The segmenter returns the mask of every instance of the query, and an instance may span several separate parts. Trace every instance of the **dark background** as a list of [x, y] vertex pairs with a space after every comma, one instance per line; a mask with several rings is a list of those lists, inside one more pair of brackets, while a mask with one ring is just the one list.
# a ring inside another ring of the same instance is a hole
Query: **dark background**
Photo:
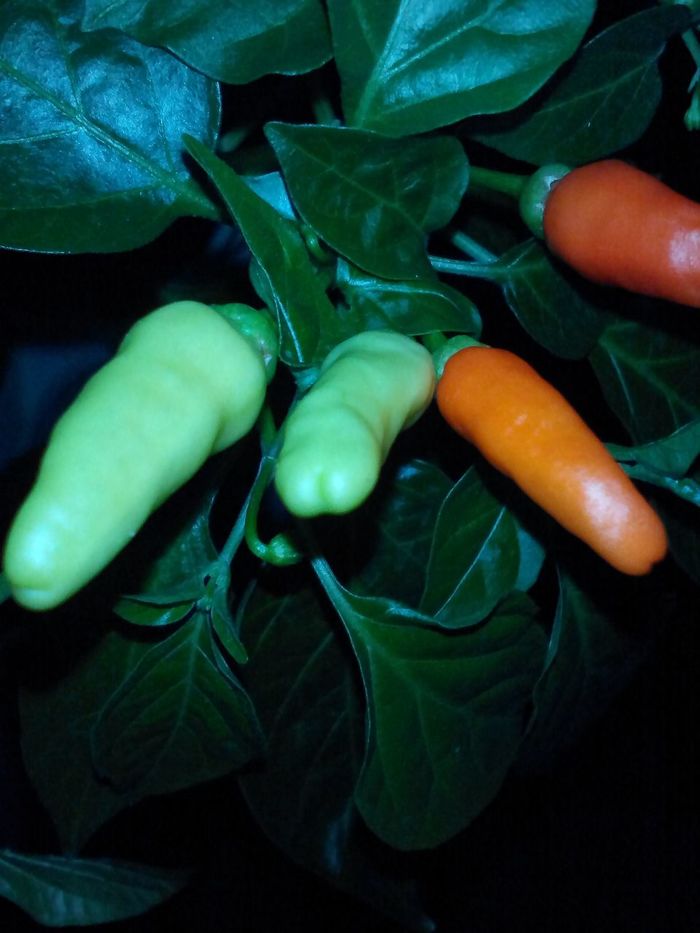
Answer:
[[[700, 928], [700, 876], [698, 671], [700, 658], [700, 617], [696, 590], [678, 578], [680, 613], [662, 622], [656, 650], [595, 724], [545, 774], [512, 776], [491, 806], [459, 837], [437, 851], [409, 857], [407, 865], [421, 883], [426, 909], [443, 932], [495, 933], [508, 930], [689, 933]], [[37, 463], [37, 452], [52, 422], [92, 370], [106, 358], [130, 322], [157, 304], [184, 267], [192, 278], [233, 273], [242, 254], [235, 236], [213, 234], [210, 224], [180, 220], [155, 243], [128, 255], [63, 257], [0, 252], [4, 333], [0, 382], [0, 529], [3, 533]], [[86, 854], [121, 855], [159, 864], [194, 864], [202, 868], [190, 889], [149, 914], [109, 928], [144, 933], [165, 927], [177, 931], [324, 929], [390, 931], [400, 928], [293, 865], [257, 829], [229, 780], [155, 801], [147, 801], [100, 831]], [[0, 846], [25, 851], [57, 851], [53, 830], [26, 779], [20, 761], [12, 673], [0, 664]], [[674, 43], [662, 61], [667, 94], [652, 128], [630, 153], [652, 171], [663, 165], [666, 179], [698, 198], [698, 141], [681, 126], [692, 68], [681, 43]], [[5, 930], [37, 930], [37, 925], [8, 902], [2, 909]], [[595, 27], [641, 8], [639, 3], [602, 4]], [[387, 848], [384, 858], [399, 858]]]

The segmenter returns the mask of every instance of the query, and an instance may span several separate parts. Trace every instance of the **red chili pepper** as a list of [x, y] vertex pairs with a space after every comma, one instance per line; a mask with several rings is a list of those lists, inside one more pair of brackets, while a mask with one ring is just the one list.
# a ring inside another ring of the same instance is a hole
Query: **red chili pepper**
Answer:
[[583, 276], [595, 282], [623, 287], [631, 291], [669, 300], [700, 308], [700, 205], [673, 190], [652, 176], [619, 160], [606, 160], [575, 168], [554, 184], [544, 206], [544, 235], [550, 249]]

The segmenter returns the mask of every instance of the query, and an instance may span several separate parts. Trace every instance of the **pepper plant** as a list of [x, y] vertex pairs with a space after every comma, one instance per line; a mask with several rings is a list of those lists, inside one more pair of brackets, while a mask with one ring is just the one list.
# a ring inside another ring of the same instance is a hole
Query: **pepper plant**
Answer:
[[[697, 308], [587, 279], [550, 250], [540, 228], [547, 193], [572, 169], [613, 157], [654, 176], [689, 199], [700, 200], [694, 115], [700, 62], [695, 4], [580, 0], [235, 0], [5, 0], [0, 7], [0, 238], [6, 308], [15, 336], [121, 338], [138, 318], [171, 301], [251, 305], [273, 326], [277, 362], [255, 430], [212, 458], [161, 506], [105, 571], [47, 613], [25, 611], [5, 591], [2, 675], [16, 690], [23, 767], [57, 834], [50, 851], [0, 851], [0, 892], [44, 925], [87, 925], [134, 917], [188, 886], [197, 868], [225, 877], [222, 865], [189, 864], [170, 849], [159, 866], [140, 864], [137, 844], [104, 849], [133, 815], [163, 808], [176, 823], [183, 792], [206, 819], [211, 787], [241, 801], [241, 813], [289, 859], [411, 930], [435, 928], [413, 873], [415, 853], [434, 852], [462, 837], [517, 775], [545, 769], [594, 721], [697, 593], [700, 420]], [[527, 359], [577, 409], [664, 522], [670, 553], [649, 574], [633, 578], [614, 569], [561, 527], [445, 424], [429, 398], [428, 349], [440, 367], [449, 349], [478, 341]], [[402, 366], [346, 380], [335, 395], [327, 390], [338, 345], [376, 330], [410, 339], [424, 374], [409, 401]], [[343, 438], [354, 461], [367, 457], [371, 478], [343, 509], [291, 506], [314, 461], [341, 460]], [[30, 454], [6, 468], [5, 532], [34, 478], [45, 432]], [[138, 481], [150, 449], [183, 449], [151, 439], [114, 463], [112, 491]], [[303, 425], [291, 473], [274, 485], [288, 420]], [[654, 253], [642, 222], [634, 239], [609, 246], [625, 260]], [[211, 850], [235, 852], [240, 828], [221, 820]], [[331, 406], [318, 415], [308, 402], [321, 375]], [[368, 453], [347, 441], [365, 410]], [[389, 380], [397, 413], [373, 405]], [[88, 462], [82, 465], [87, 498], [96, 498]], [[564, 221], [576, 240], [578, 205]], [[115, 437], [127, 429], [121, 415], [109, 423]], [[178, 432], [177, 418], [163, 417], [162, 431]]]

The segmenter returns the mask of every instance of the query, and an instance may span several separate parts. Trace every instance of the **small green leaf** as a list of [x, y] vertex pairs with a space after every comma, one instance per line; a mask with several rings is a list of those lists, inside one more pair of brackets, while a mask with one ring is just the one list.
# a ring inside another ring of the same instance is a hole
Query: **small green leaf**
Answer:
[[245, 664], [248, 660], [248, 654], [239, 636], [236, 623], [231, 614], [229, 607], [229, 578], [228, 567], [223, 579], [213, 580], [213, 589], [210, 595], [209, 609], [212, 627], [224, 650], [237, 664]]
[[216, 663], [207, 618], [197, 614], [169, 636], [149, 646], [125, 678], [113, 685], [113, 692], [101, 709], [92, 727], [93, 763], [100, 777], [119, 791], [140, 795], [168, 793], [221, 776], [242, 766], [261, 752], [260, 729], [252, 703], [233, 676], [225, 677]]
[[565, 359], [577, 359], [585, 357], [593, 348], [604, 326], [603, 316], [572, 287], [542, 245], [533, 239], [510, 250], [498, 259], [495, 266], [503, 270], [503, 277], [498, 278], [509, 306], [527, 333], [550, 352]]
[[444, 126], [474, 114], [499, 112], [511, 109], [528, 98], [573, 54], [587, 29], [595, 9], [595, 0], [458, 0], [438, 0], [427, 5], [424, 0], [353, 0], [329, 0], [328, 5], [336, 62], [341, 76], [345, 114], [348, 124], [393, 135], [411, 135]]
[[675, 5], [647, 9], [614, 24], [582, 47], [561, 79], [556, 78], [535, 105], [525, 105], [520, 111], [493, 119], [480, 121], [478, 131], [470, 135], [514, 158], [540, 165], [555, 162], [563, 162], [573, 166], [590, 162], [623, 149], [640, 137], [647, 128], [661, 100], [662, 84], [657, 62], [669, 38], [688, 26], [691, 14], [686, 7]]
[[321, 66], [331, 55], [327, 24], [320, 0], [237, 0], [233, 4], [228, 0], [180, 0], [175, 5], [169, 0], [86, 0], [82, 28], [89, 31], [110, 28], [122, 30], [144, 44], [168, 48], [193, 67], [216, 79], [227, 83], [244, 84], [270, 73], [298, 74]]
[[476, 308], [470, 300], [460, 292], [435, 278], [421, 280], [401, 281], [382, 279], [364, 272], [343, 260], [338, 261], [336, 283], [347, 302], [358, 331], [374, 329], [391, 329], [412, 336], [435, 332], [451, 332], [466, 333], [478, 337], [481, 331], [481, 319]]
[[0, 605], [11, 597], [11, 589], [4, 573], [0, 572]]
[[26, 855], [4, 849], [0, 851], [0, 895], [15, 903], [42, 925], [56, 927], [91, 926], [135, 917], [168, 899], [187, 885], [190, 872], [160, 869], [149, 866], [104, 859], [82, 859], [49, 855]]
[[9, 248], [51, 252], [108, 252], [132, 249], [154, 239], [178, 216], [192, 214], [215, 218], [216, 209], [189, 175], [182, 158], [181, 134], [186, 131], [209, 146], [214, 145], [219, 125], [220, 101], [217, 86], [161, 49], [148, 49], [112, 30], [83, 34], [75, 24], [76, 4], [65, 4], [60, 16], [43, 0], [7, 0], [0, 8], [0, 94], [4, 115], [0, 127], [0, 244]]
[[274, 208], [277, 212], [290, 221], [296, 221], [296, 216], [280, 172], [269, 172], [262, 175], [249, 175], [241, 176], [243, 181], [261, 198]]
[[280, 358], [290, 366], [304, 366], [321, 361], [338, 340], [339, 326], [336, 312], [327, 295], [312, 264], [302, 238], [295, 225], [252, 191], [232, 169], [205, 146], [188, 136], [185, 143], [189, 151], [214, 182], [255, 258], [267, 290], [266, 300], [277, 316], [282, 343]]
[[[674, 560], [690, 578], [700, 585], [700, 525], [696, 508], [692, 505], [679, 499], [671, 500], [664, 498], [657, 506], [668, 533], [670, 550]], [[700, 491], [700, 471], [692, 478]]]
[[449, 628], [464, 628], [482, 621], [505, 596], [513, 590], [519, 575], [521, 563], [518, 525], [514, 516], [485, 486], [476, 468], [472, 467], [453, 488], [444, 501], [437, 519], [428, 566], [425, 587], [420, 606], [422, 612], [434, 617], [436, 622]]
[[618, 319], [607, 326], [589, 358], [609, 406], [624, 425], [635, 443], [641, 444], [672, 432], [700, 416], [700, 368], [697, 364], [697, 347], [694, 343], [642, 322]]
[[[158, 513], [149, 523], [148, 546], [153, 541], [165, 540], [167, 544], [164, 550], [143, 566], [143, 555], [138, 551], [129, 562], [133, 585], [140, 591], [123, 596], [114, 607], [115, 613], [123, 619], [134, 624], [146, 626], [162, 626], [173, 625], [186, 617], [207, 592], [207, 581], [217, 568], [217, 553], [210, 538], [209, 527], [210, 514], [216, 494], [208, 489], [194, 516], [188, 513], [181, 527], [174, 529], [168, 524], [171, 519], [170, 508]], [[179, 511], [176, 516], [182, 524]]]
[[677, 478], [684, 477], [700, 454], [700, 418], [683, 426], [669, 436], [634, 447], [608, 444], [608, 449], [618, 461], [642, 465], [665, 475]]
[[433, 278], [426, 252], [427, 234], [446, 225], [458, 207], [467, 185], [468, 165], [462, 146], [452, 137], [438, 137], [398, 141], [375, 133], [341, 127], [295, 125], [272, 123], [266, 125], [266, 134], [279, 160], [292, 198], [300, 214], [329, 245], [363, 269], [382, 277], [400, 279]]
[[135, 600], [129, 597], [123, 597], [115, 603], [114, 610], [115, 614], [124, 620], [133, 624], [146, 627], [163, 627], [177, 624], [188, 616], [193, 610], [193, 601], [189, 600], [172, 605], [156, 604]]
[[534, 605], [521, 594], [502, 605], [484, 625], [457, 634], [432, 627], [427, 618], [389, 601], [358, 596], [341, 587], [321, 558], [314, 565], [325, 590], [346, 627], [360, 665], [367, 698], [368, 734], [365, 757], [356, 793], [356, 802], [369, 827], [389, 845], [405, 850], [435, 847], [465, 828], [496, 795], [518, 751], [524, 731], [531, 692], [542, 665], [545, 647], [543, 632], [534, 621]]

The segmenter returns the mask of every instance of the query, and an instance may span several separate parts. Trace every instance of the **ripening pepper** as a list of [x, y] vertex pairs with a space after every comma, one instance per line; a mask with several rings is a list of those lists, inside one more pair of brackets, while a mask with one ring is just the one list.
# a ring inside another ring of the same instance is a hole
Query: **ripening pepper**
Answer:
[[596, 283], [618, 286], [628, 290], [700, 308], [700, 205], [675, 191], [652, 176], [620, 160], [610, 159], [574, 168], [552, 184], [543, 207], [543, 227], [545, 240], [550, 250], [583, 276]]
[[532, 500], [619, 571], [634, 575], [646, 574], [667, 552], [665, 526], [605, 447], [561, 394], [526, 362], [509, 351], [477, 345], [460, 350], [448, 359], [436, 390], [439, 411], [454, 430], [471, 442], [494, 467], [512, 479]]

